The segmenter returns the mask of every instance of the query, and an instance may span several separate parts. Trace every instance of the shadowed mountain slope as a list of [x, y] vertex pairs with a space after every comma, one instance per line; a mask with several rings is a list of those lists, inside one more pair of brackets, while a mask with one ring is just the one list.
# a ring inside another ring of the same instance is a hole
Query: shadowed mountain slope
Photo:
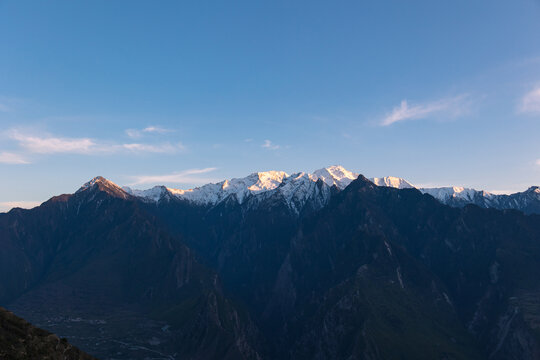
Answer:
[[[0, 302], [27, 319], [62, 336], [100, 358], [243, 359], [539, 359], [540, 289], [540, 216], [511, 211], [501, 211], [470, 206], [462, 208], [449, 207], [415, 189], [380, 188], [361, 176], [343, 190], [319, 180], [311, 182], [301, 208], [295, 207], [279, 191], [249, 194], [240, 203], [233, 193], [215, 204], [203, 205], [168, 195], [150, 202], [131, 195], [104, 179], [97, 179], [74, 194], [57, 197], [33, 210], [16, 210], [0, 215], [0, 276]], [[323, 204], [317, 194], [325, 194]]]

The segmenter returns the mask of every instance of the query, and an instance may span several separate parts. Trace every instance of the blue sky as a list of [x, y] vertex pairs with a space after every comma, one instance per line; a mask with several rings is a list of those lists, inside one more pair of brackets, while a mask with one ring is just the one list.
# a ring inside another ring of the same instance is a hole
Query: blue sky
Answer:
[[159, 183], [181, 189], [264, 170], [309, 171], [337, 163], [368, 176], [399, 176], [419, 185], [457, 185], [497, 191], [520, 191], [540, 182], [540, 4], [539, 0], [491, 1], [284, 1], [187, 2], [173, 1], [0, 1], [0, 209], [42, 201], [56, 194], [72, 192], [93, 176], [102, 175], [122, 185], [147, 188]]

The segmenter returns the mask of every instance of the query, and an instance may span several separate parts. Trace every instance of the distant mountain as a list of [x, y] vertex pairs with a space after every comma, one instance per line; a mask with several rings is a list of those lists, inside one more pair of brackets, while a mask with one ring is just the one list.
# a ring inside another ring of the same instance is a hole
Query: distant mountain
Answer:
[[[67, 338], [71, 343], [101, 359], [342, 359], [531, 359], [540, 359], [540, 280], [540, 216], [473, 206], [450, 207], [414, 188], [379, 187], [366, 178], [339, 167], [332, 167], [309, 174], [261, 173], [187, 191], [158, 187], [149, 192], [124, 189], [101, 177], [93, 179], [74, 194], [55, 197], [33, 210], [15, 209], [0, 216], [0, 304], [33, 323]], [[378, 183], [406, 187], [406, 183], [388, 179]]]
[[369, 180], [373, 182], [375, 185], [379, 186], [383, 186], [397, 188], [397, 189], [414, 188], [412, 184], [405, 180], [400, 178], [394, 177], [388, 176], [390, 177], [376, 178], [370, 178]]
[[[508, 195], [503, 195], [495, 194], [485, 191], [459, 187], [420, 188], [418, 188], [422, 193], [431, 195], [442, 203], [455, 207], [463, 207], [469, 204], [473, 204], [484, 208], [505, 209], [513, 209], [521, 211], [527, 214], [535, 213], [540, 215], [540, 188], [537, 186], [533, 186], [523, 192], [520, 192]], [[394, 177], [386, 177], [382, 178], [375, 178], [369, 179], [379, 186], [391, 187], [400, 189], [413, 187], [415, 186], [403, 179]]]
[[0, 359], [23, 360], [31, 359], [52, 360], [92, 360], [94, 358], [86, 354], [68, 343], [65, 339], [61, 339], [57, 336], [46, 331], [35, 327], [5, 309], [0, 308]]
[[[286, 202], [287, 206], [297, 214], [301, 213], [306, 203], [321, 208], [329, 202], [332, 187], [342, 190], [358, 177], [358, 173], [351, 172], [340, 166], [331, 166], [315, 171], [311, 174], [302, 172], [290, 175], [282, 171], [272, 171], [255, 173], [243, 178], [227, 180], [214, 184], [208, 184], [198, 188], [187, 190], [175, 189], [159, 186], [146, 190], [137, 190], [126, 187], [122, 188], [129, 194], [151, 202], [167, 201], [173, 198], [187, 201], [204, 206], [210, 205], [214, 206], [226, 200], [235, 201], [241, 204], [248, 202], [250, 206], [257, 206], [261, 200], [269, 196], [280, 197]], [[459, 187], [417, 188], [423, 193], [428, 194], [445, 204], [456, 207], [462, 207], [468, 204], [473, 204], [484, 208], [507, 209], [514, 209], [522, 211], [528, 214], [533, 213], [540, 214], [540, 189], [536, 185], [523, 192], [507, 195], [497, 195], [484, 191]], [[397, 189], [416, 188], [413, 184], [401, 178], [390, 176], [379, 178], [368, 179], [378, 186], [392, 187]], [[320, 180], [324, 186], [314, 186]], [[312, 201], [318, 202], [316, 206]]]
[[244, 178], [227, 180], [214, 184], [208, 184], [198, 188], [187, 190], [175, 189], [159, 186], [146, 190], [137, 190], [127, 187], [123, 187], [127, 193], [150, 202], [168, 201], [172, 199], [183, 200], [200, 206], [215, 206], [222, 202], [233, 201], [242, 204], [246, 203], [248, 207], [256, 207], [262, 201], [270, 197], [279, 198], [294, 212], [299, 214], [307, 203], [320, 208], [329, 201], [332, 187], [342, 190], [359, 176], [357, 174], [349, 171], [340, 166], [330, 166], [316, 171], [312, 174], [301, 172], [290, 175], [282, 171], [271, 171], [254, 173]]

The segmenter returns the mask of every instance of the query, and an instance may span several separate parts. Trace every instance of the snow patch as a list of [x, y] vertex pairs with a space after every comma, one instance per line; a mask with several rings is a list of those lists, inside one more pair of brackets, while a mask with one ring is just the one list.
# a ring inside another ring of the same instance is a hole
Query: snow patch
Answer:
[[412, 184], [405, 180], [401, 178], [389, 176], [388, 177], [376, 178], [370, 178], [369, 180], [378, 186], [392, 187], [397, 189], [414, 188]]

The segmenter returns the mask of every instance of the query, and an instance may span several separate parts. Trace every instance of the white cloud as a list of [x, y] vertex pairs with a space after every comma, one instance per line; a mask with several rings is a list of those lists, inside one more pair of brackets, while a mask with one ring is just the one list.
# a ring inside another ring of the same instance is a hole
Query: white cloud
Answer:
[[132, 143], [126, 144], [121, 145], [123, 148], [133, 152], [161, 153], [174, 153], [185, 150], [185, 148], [182, 143], [173, 144], [167, 143], [155, 145], [149, 144]]
[[161, 127], [157, 126], [149, 126], [145, 128], [140, 130], [138, 129], [127, 129], [126, 132], [127, 135], [132, 138], [138, 138], [142, 137], [145, 133], [163, 134], [173, 132], [174, 130]]
[[10, 131], [10, 137], [18, 142], [20, 146], [31, 152], [44, 154], [61, 153], [70, 153], [87, 154], [99, 150], [94, 141], [88, 138], [71, 138], [49, 137], [42, 137], [31, 135], [23, 134], [17, 131]]
[[153, 184], [163, 184], [167, 183], [180, 184], [204, 184], [212, 182], [215, 182], [215, 179], [205, 178], [207, 177], [201, 177], [200, 175], [215, 171], [217, 168], [209, 167], [211, 168], [197, 169], [191, 169], [179, 172], [175, 172], [170, 174], [162, 175], [147, 175], [131, 176], [132, 182], [128, 185], [132, 186], [136, 185]]
[[0, 163], [5, 164], [29, 164], [30, 162], [22, 156], [18, 154], [7, 152], [0, 152]]
[[269, 140], [265, 140], [261, 147], [272, 150], [276, 150], [280, 148], [280, 146], [273, 143]]
[[523, 96], [519, 109], [519, 111], [525, 113], [529, 113], [540, 114], [540, 85]]
[[175, 153], [185, 150], [185, 146], [180, 143], [173, 144], [169, 143], [148, 144], [142, 143], [127, 143], [121, 144], [98, 142], [97, 140], [89, 138], [70, 138], [53, 136], [49, 135], [41, 136], [24, 133], [18, 130], [10, 130], [7, 135], [12, 139], [16, 141], [24, 150], [31, 153], [46, 154], [57, 154], [61, 153], [74, 154], [84, 154], [88, 155], [97, 154], [109, 154], [121, 152], [142, 153]]
[[132, 129], [128, 129], [124, 131], [126, 132], [126, 134], [131, 138], [138, 138], [142, 136], [141, 132], [140, 130]]
[[164, 128], [157, 126], [149, 126], [142, 130], [143, 132], [150, 133], [161, 133], [159, 134], [171, 132], [174, 130]]
[[11, 202], [0, 202], [0, 212], [6, 212], [12, 209], [17, 207], [21, 208], [28, 209], [38, 206], [42, 203], [41, 202], [35, 201], [15, 201]]
[[399, 107], [394, 108], [393, 111], [384, 118], [381, 123], [382, 126], [388, 126], [397, 122], [409, 120], [420, 119], [426, 118], [431, 115], [458, 116], [467, 110], [468, 105], [464, 100], [468, 97], [465, 95], [461, 95], [453, 98], [448, 98], [432, 102], [410, 106], [406, 100], [402, 101]]
[[540, 165], [540, 159], [538, 159], [537, 161], [536, 159], [536, 163], [539, 167]]

